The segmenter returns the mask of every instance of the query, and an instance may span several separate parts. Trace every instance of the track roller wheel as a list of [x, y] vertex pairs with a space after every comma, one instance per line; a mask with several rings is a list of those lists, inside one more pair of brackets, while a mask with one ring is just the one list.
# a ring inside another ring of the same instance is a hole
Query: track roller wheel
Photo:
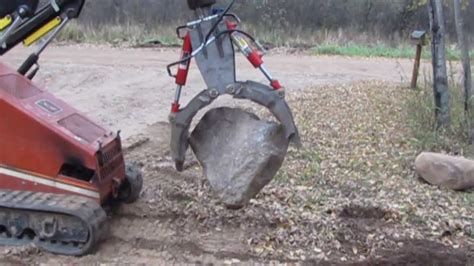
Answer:
[[143, 185], [143, 181], [142, 174], [140, 170], [136, 165], [132, 164], [126, 164], [126, 178], [120, 190], [119, 195], [119, 199], [123, 202], [127, 204], [133, 203], [137, 201], [140, 195]]

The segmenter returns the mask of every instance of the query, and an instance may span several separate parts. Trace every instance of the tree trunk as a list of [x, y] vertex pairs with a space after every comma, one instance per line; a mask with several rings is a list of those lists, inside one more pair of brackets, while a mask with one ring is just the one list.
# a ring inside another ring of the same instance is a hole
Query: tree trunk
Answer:
[[444, 16], [442, 0], [429, 0], [429, 4], [430, 26], [432, 33], [432, 47], [433, 81], [433, 86], [435, 101], [435, 105], [436, 109], [435, 114], [436, 116], [437, 128], [449, 126], [450, 122], [450, 98], [448, 84], [445, 50], [445, 35]]
[[468, 130], [469, 141], [471, 145], [474, 142], [473, 129], [474, 124], [471, 115], [472, 81], [470, 60], [469, 53], [469, 48], [468, 41], [465, 34], [464, 25], [464, 21], [461, 4], [462, 0], [454, 0], [454, 4], [456, 25], [456, 29], [458, 38], [458, 42], [461, 52], [461, 56], [464, 73], [463, 79], [464, 83], [464, 99], [465, 117]]

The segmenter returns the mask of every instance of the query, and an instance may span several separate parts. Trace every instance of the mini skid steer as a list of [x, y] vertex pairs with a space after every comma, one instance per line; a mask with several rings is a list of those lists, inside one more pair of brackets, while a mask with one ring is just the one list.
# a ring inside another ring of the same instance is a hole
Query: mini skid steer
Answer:
[[138, 198], [142, 185], [141, 173], [134, 167], [125, 164], [121, 143], [120, 132], [112, 132], [95, 123], [73, 108], [36, 85], [31, 81], [39, 70], [39, 56], [53, 39], [70, 20], [78, 17], [86, 0], [52, 0], [38, 8], [38, 0], [0, 0], [0, 56], [5, 54], [20, 43], [29, 46], [37, 43], [38, 47], [16, 71], [0, 62], [0, 245], [26, 245], [33, 244], [43, 251], [66, 255], [82, 255], [91, 253], [107, 231], [107, 208], [121, 202], [132, 203]]

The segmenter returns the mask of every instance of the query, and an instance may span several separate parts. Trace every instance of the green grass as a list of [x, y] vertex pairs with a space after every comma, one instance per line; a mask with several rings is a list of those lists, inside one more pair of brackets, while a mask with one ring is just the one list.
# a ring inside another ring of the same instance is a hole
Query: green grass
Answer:
[[133, 46], [146, 44], [152, 42], [158, 42], [166, 46], [173, 46], [178, 45], [181, 43], [173, 29], [168, 27], [149, 29], [143, 26], [137, 25], [120, 25], [100, 27], [94, 27], [82, 25], [76, 23], [72, 23], [64, 29], [58, 37], [58, 40], [63, 42], [82, 43], [105, 44], [110, 44], [117, 45], [124, 44]]
[[[325, 31], [321, 31], [309, 33], [302, 29], [296, 29], [290, 33], [281, 32], [280, 30], [266, 31], [257, 27], [252, 26], [244, 28], [252, 33], [261, 33], [256, 35], [260, 41], [271, 46], [282, 47], [292, 47], [308, 49], [312, 49], [313, 54], [318, 55], [335, 55], [359, 57], [414, 58], [415, 54], [415, 46], [406, 44], [397, 46], [391, 46], [383, 44], [370, 45], [363, 41], [339, 45], [337, 40], [333, 32]], [[177, 37], [173, 27], [167, 26], [151, 28], [135, 24], [110, 25], [98, 27], [88, 26], [73, 22], [61, 32], [58, 38], [59, 41], [77, 43], [107, 44], [136, 46], [145, 45], [148, 43], [159, 43], [165, 46], [178, 46], [182, 43]], [[459, 51], [449, 47], [447, 50], [447, 60], [460, 60], [460, 55]], [[425, 47], [422, 55], [423, 59], [430, 59], [431, 55], [429, 47]], [[317, 43], [322, 43], [329, 40], [333, 44], [324, 44], [313, 46]], [[474, 51], [471, 51], [471, 57], [474, 61]]]
[[[106, 25], [98, 27], [89, 26], [75, 22], [71, 22], [61, 33], [59, 37], [59, 41], [75, 43], [111, 44], [115, 45], [120, 44], [127, 44], [138, 45], [150, 42], [154, 42], [158, 41], [165, 46], [173, 46], [180, 45], [181, 41], [177, 38], [174, 26], [165, 26], [152, 28], [136, 24]], [[243, 28], [259, 38], [259, 40], [273, 47], [312, 47], [314, 43], [318, 43], [325, 38], [321, 33], [305, 34], [303, 29], [293, 31], [291, 34], [278, 29], [274, 30], [267, 30], [260, 27], [248, 26]]]
[[441, 152], [445, 152], [453, 154], [459, 154], [467, 156], [474, 156], [473, 152], [468, 142], [468, 137], [466, 120], [464, 112], [464, 100], [463, 91], [458, 84], [450, 84], [450, 104], [451, 124], [449, 127], [435, 130], [435, 111], [433, 91], [430, 85], [412, 92], [414, 93], [407, 99], [405, 109], [408, 113], [408, 118], [407, 122], [412, 132], [412, 138], [407, 141], [419, 150]]
[[[399, 58], [415, 58], [415, 47], [413, 46], [404, 45], [396, 47], [391, 47], [383, 44], [373, 45], [348, 44], [344, 45], [330, 44], [323, 44], [325, 45], [320, 45], [313, 48], [313, 53], [317, 55], [335, 55], [359, 57], [376, 57]], [[448, 48], [446, 53], [447, 57], [447, 60], [460, 60], [460, 55], [459, 51]], [[422, 56], [423, 59], [431, 59], [431, 53], [429, 47], [425, 47]], [[471, 53], [471, 58], [474, 59], [474, 50]]]

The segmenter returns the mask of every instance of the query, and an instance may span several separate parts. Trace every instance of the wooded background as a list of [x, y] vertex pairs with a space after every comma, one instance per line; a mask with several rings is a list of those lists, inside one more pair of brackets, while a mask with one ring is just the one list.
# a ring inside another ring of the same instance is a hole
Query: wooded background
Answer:
[[[282, 33], [292, 36], [324, 31], [332, 32], [349, 41], [363, 33], [378, 39], [396, 42], [406, 38], [409, 33], [416, 29], [429, 29], [429, 21], [427, 8], [423, 0], [261, 0], [237, 0], [234, 10], [252, 30], [259, 31]], [[88, 1], [79, 23], [88, 26], [101, 27], [120, 24], [139, 25], [149, 30], [155, 27], [173, 27], [193, 18], [193, 13], [187, 7], [185, 0], [102, 0], [98, 1]], [[470, 0], [465, 2], [463, 11], [465, 19], [466, 31], [471, 44], [474, 36], [474, 4], [468, 4]], [[456, 36], [454, 18], [454, 11], [451, 1], [446, 1], [445, 15], [447, 35], [449, 40], [456, 41]], [[218, 1], [221, 6], [228, 1]]]

